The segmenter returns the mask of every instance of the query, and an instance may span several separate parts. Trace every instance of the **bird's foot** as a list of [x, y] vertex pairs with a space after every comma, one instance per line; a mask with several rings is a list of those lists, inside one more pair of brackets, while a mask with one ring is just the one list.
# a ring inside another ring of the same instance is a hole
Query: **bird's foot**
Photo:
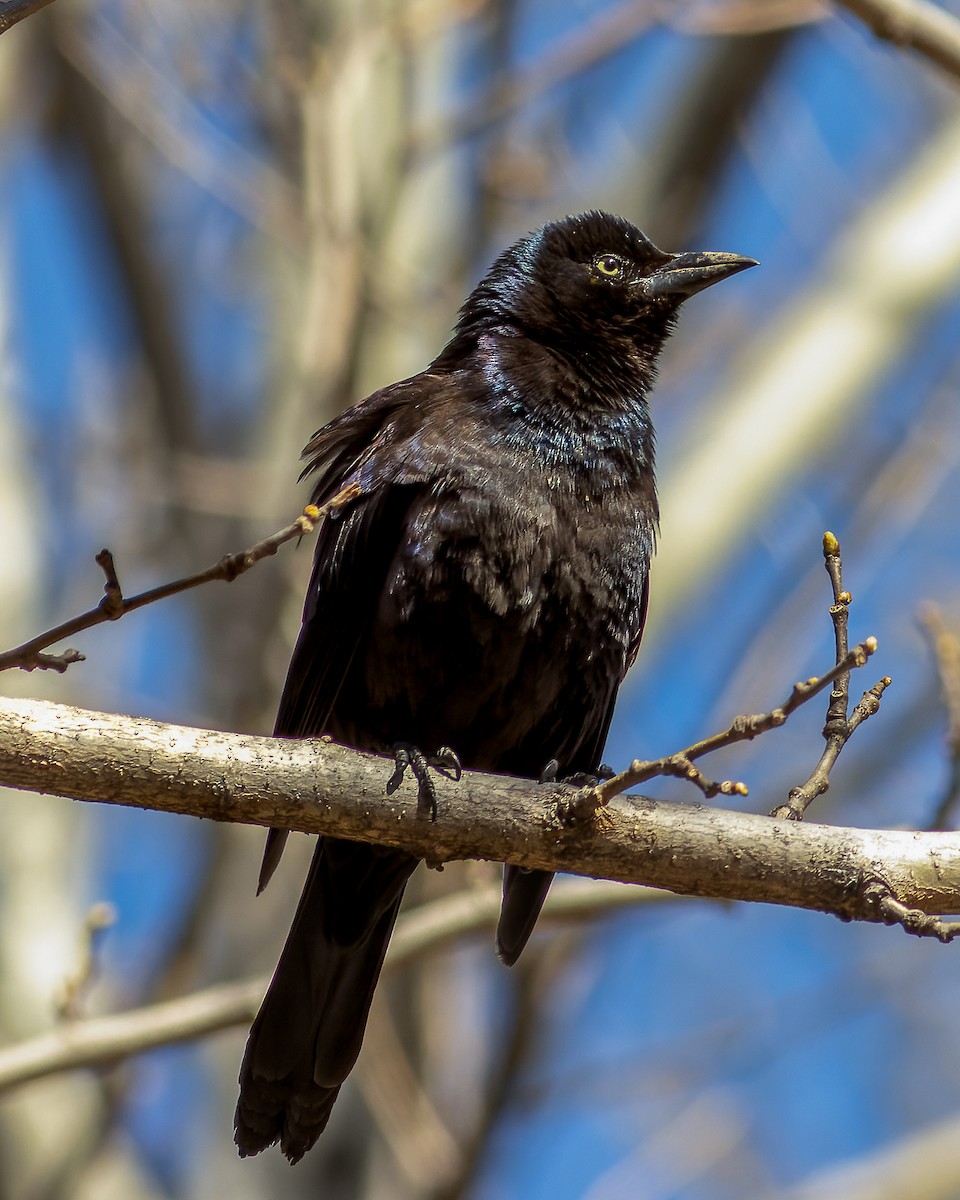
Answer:
[[395, 769], [386, 786], [387, 795], [392, 795], [402, 783], [405, 773], [409, 768], [418, 786], [418, 814], [428, 810], [431, 820], [435, 820], [438, 812], [436, 786], [430, 773], [431, 769], [455, 781], [459, 781], [462, 775], [462, 765], [458, 756], [449, 746], [443, 746], [432, 755], [426, 755], [418, 748], [408, 743], [400, 742], [393, 746]]
[[575, 824], [592, 815], [596, 808], [596, 803], [584, 804], [583, 795], [585, 789], [595, 788], [600, 782], [612, 778], [615, 772], [606, 764], [601, 764], [596, 773], [579, 772], [559, 779], [559, 762], [555, 759], [550, 759], [539, 776], [539, 783], [561, 783], [580, 790], [572, 795], [561, 797], [557, 803], [557, 816], [561, 823], [567, 826]]

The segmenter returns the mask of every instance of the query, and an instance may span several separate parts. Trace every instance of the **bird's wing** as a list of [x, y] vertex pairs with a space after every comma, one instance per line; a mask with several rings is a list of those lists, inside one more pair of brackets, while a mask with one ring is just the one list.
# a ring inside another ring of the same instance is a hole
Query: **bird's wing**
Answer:
[[647, 617], [649, 602], [649, 573], [644, 577], [640, 609], [639, 620], [635, 636], [631, 646], [627, 661], [627, 671], [632, 667], [637, 657], [640, 648]]
[[[395, 416], [429, 386], [428, 378], [421, 375], [386, 388], [345, 412], [315, 435], [303, 453], [309, 461], [303, 475], [316, 474], [312, 500], [320, 506], [352, 482], [360, 487], [360, 496], [329, 516], [319, 528], [300, 635], [291, 658], [274, 728], [275, 736], [304, 737], [322, 734], [354, 656], [370, 627], [386, 576], [398, 545], [415, 488], [369, 478], [368, 467]], [[257, 888], [262, 891], [278, 865], [287, 836], [286, 830], [270, 829]]]
[[352, 482], [360, 487], [360, 496], [329, 516], [318, 531], [313, 570], [305, 602], [301, 632], [291, 660], [274, 730], [277, 736], [311, 736], [323, 732], [345, 674], [373, 616], [385, 577], [398, 545], [411, 496], [411, 488], [387, 486], [382, 479], [370, 481], [366, 468], [374, 458], [379, 444], [395, 415], [416, 397], [419, 376], [375, 393], [318, 432], [303, 452], [309, 461], [302, 477], [316, 473], [312, 500], [320, 506]]
[[390, 564], [396, 552], [410, 500], [408, 488], [387, 488], [360, 497], [341, 512], [339, 519], [328, 520], [317, 543], [315, 563], [308, 590], [301, 631], [289, 667], [275, 726], [276, 736], [299, 737], [322, 734], [357, 649], [369, 629]]

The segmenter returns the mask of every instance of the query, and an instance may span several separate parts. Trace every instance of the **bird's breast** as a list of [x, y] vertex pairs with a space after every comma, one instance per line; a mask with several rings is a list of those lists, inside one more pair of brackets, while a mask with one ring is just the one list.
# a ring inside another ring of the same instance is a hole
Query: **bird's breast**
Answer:
[[653, 545], [652, 480], [603, 488], [588, 472], [566, 487], [555, 487], [551, 471], [528, 469], [511, 477], [508, 472], [441, 481], [424, 490], [410, 509], [401, 542], [391, 564], [361, 661], [356, 662], [363, 684], [356, 691], [357, 716], [350, 717], [346, 693], [337, 704], [346, 736], [361, 726], [368, 743], [407, 739], [423, 745], [453, 744], [467, 765], [534, 773], [567, 743], [541, 725], [552, 713], [566, 712], [570, 735], [600, 719], [625, 672], [642, 628], [646, 580]]
[[461, 479], [425, 498], [412, 512], [384, 594], [383, 620], [398, 628], [426, 610], [443, 610], [446, 622], [460, 614], [466, 627], [484, 626], [485, 636], [495, 639], [497, 621], [505, 622], [513, 637], [519, 629], [526, 636], [535, 636], [540, 625], [604, 622], [618, 642], [630, 638], [653, 548], [655, 503], [652, 475], [612, 483], [586, 471], [559, 471], [548, 468], [467, 483]]

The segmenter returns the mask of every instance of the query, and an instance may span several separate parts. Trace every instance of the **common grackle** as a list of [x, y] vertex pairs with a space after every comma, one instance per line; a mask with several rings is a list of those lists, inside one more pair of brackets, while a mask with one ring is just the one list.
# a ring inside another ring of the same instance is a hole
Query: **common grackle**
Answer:
[[[321, 528], [298, 642], [289, 669], [274, 732], [287, 738], [328, 733], [340, 742], [382, 753], [402, 742], [428, 751], [450, 745], [468, 768], [535, 777], [554, 758], [562, 775], [597, 771], [619, 686], [637, 653], [644, 623], [658, 511], [654, 475], [654, 435], [647, 404], [658, 356], [684, 299], [756, 263], [733, 253], [665, 254], [625, 219], [594, 211], [548, 224], [506, 249], [465, 302], [453, 338], [424, 372], [372, 394], [318, 431], [305, 451], [318, 505], [353, 483], [360, 494]], [[252, 1155], [278, 1141], [292, 1163], [313, 1145], [358, 1054], [373, 994], [407, 880], [419, 860], [395, 849], [320, 838], [302, 896], [271, 985], [253, 1024], [242, 1065], [235, 1128], [240, 1155]], [[513, 964], [529, 938], [553, 876], [507, 865], [496, 948], [503, 963]], [[260, 887], [277, 865], [285, 834], [271, 830]]]

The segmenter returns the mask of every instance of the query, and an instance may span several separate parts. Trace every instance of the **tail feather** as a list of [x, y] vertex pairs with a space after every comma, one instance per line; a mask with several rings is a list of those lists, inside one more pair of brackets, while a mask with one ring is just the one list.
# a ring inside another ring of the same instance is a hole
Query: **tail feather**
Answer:
[[406, 882], [418, 860], [401, 853], [323, 838], [318, 845], [297, 912], [266, 997], [252, 1026], [240, 1072], [240, 1094], [235, 1117], [235, 1141], [242, 1156], [253, 1155], [279, 1141], [286, 1157], [294, 1163], [312, 1146], [325, 1127], [341, 1085], [357, 1059], [373, 996]]
[[272, 828], [268, 832], [257, 887], [257, 895], [261, 894], [268, 884], [278, 866], [289, 834], [289, 830]]

